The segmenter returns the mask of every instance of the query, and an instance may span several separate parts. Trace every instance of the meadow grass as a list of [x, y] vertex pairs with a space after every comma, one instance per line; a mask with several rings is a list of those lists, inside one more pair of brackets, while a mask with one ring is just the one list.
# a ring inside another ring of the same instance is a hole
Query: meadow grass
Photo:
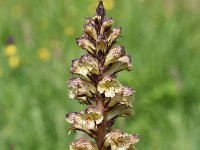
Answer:
[[[83, 30], [82, 26], [85, 21], [84, 17], [89, 16], [93, 16], [97, 2], [92, 0], [62, 0], [58, 1], [48, 0], [42, 0], [38, 1], [32, 0], [0, 0], [0, 7], [0, 123], [0, 150], [55, 150], [68, 149], [68, 145], [75, 138], [76, 134], [67, 134], [69, 125], [64, 120], [66, 113], [72, 111], [79, 111], [84, 108], [74, 101], [69, 99], [67, 95], [67, 81], [70, 77], [69, 70], [71, 60], [79, 57], [84, 53], [75, 43], [75, 38], [80, 36]], [[200, 14], [198, 1], [174, 0], [165, 1], [159, 0], [113, 0], [113, 3], [107, 4], [108, 8], [108, 16], [112, 16], [115, 21], [115, 26], [120, 26], [123, 28], [122, 37], [117, 41], [121, 44], [125, 46], [128, 54], [132, 55], [134, 68], [132, 72], [124, 72], [119, 74], [120, 81], [124, 84], [132, 87], [136, 90], [134, 106], [136, 116], [127, 119], [126, 123], [121, 119], [117, 121], [116, 128], [123, 128], [130, 133], [138, 133], [140, 136], [140, 141], [137, 145], [138, 149], [145, 150], [200, 150], [200, 130], [199, 126], [200, 122], [200, 86], [200, 41]], [[5, 53], [7, 47], [6, 42], [9, 37], [14, 39], [14, 45], [18, 51], [14, 54], [18, 57], [19, 64], [16, 60], [12, 60], [13, 56], [6, 56]]]

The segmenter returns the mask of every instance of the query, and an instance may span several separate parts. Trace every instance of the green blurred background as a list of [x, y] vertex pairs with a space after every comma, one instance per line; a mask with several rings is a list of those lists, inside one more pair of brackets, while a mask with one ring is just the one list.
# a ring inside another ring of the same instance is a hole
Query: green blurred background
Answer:
[[[74, 101], [69, 99], [67, 95], [67, 81], [70, 77], [69, 68], [71, 64], [71, 60], [79, 57], [85, 52], [78, 47], [75, 43], [75, 38], [81, 36], [83, 30], [82, 27], [85, 21], [83, 17], [95, 15], [96, 0], [61, 0], [57, 1], [51, 0], [0, 0], [0, 150], [57, 150], [68, 149], [68, 145], [72, 142], [77, 135], [73, 133], [68, 136], [67, 131], [69, 124], [63, 120], [67, 112], [82, 110], [84, 106], [81, 106]], [[117, 41], [126, 47], [127, 53], [132, 56], [134, 68], [133, 72], [121, 72], [118, 79], [125, 85], [133, 87], [136, 91], [134, 107], [136, 114], [135, 116], [126, 120], [119, 119], [115, 127], [123, 129], [130, 133], [138, 133], [140, 136], [140, 141], [136, 146], [141, 150], [200, 150], [200, 144], [200, 63], [200, 0], [106, 0], [106, 7], [108, 10], [108, 16], [115, 18], [115, 26], [121, 26], [123, 29], [122, 37]]]

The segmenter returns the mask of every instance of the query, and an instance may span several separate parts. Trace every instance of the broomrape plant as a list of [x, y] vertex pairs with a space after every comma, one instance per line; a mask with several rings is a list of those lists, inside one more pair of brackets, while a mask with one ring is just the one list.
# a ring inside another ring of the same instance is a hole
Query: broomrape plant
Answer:
[[129, 134], [112, 128], [113, 125], [118, 117], [126, 117], [132, 115], [132, 106], [131, 101], [134, 90], [131, 88], [121, 85], [119, 81], [116, 79], [117, 75], [120, 71], [126, 70], [130, 71], [132, 67], [131, 62], [131, 57], [126, 54], [124, 47], [117, 44], [116, 40], [120, 35], [122, 30], [120, 27], [112, 28], [114, 21], [112, 18], [106, 18], [106, 11], [101, 0], [97, 8], [95, 17], [86, 19], [86, 23], [84, 26], [84, 32], [82, 36], [76, 40], [78, 46], [87, 51], [87, 53], [79, 58], [72, 61], [71, 72], [72, 74], [76, 74], [77, 76], [69, 80], [69, 95], [70, 99], [75, 99], [82, 104], [88, 105], [88, 108], [80, 112], [75, 112], [67, 114], [65, 120], [71, 124], [70, 132], [77, 130], [82, 131], [89, 135], [93, 140], [82, 138], [74, 142], [70, 146], [70, 150], [135, 150], [134, 144], [138, 142], [139, 140], [138, 136], [134, 134]]

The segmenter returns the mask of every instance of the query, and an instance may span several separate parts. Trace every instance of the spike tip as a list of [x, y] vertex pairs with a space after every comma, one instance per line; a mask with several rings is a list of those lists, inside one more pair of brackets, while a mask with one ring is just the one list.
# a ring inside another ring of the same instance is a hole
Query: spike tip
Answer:
[[106, 10], [105, 9], [102, 1], [100, 1], [98, 6], [96, 10], [96, 14], [97, 16], [101, 16], [101, 18], [105, 18], [106, 14]]

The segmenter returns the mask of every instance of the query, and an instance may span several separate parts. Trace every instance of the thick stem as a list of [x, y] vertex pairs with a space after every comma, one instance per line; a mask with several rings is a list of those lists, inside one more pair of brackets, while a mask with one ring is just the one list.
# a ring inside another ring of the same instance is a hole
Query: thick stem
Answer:
[[102, 123], [97, 126], [98, 130], [97, 128], [97, 135], [96, 142], [98, 146], [99, 150], [105, 150], [105, 148], [103, 146], [103, 142], [105, 137], [107, 133], [106, 118], [106, 114], [104, 112], [104, 101], [102, 97], [99, 97], [97, 105], [97, 107], [102, 113], [104, 117], [104, 119]]
[[[103, 119], [102, 123], [97, 126], [97, 138], [95, 139], [98, 146], [99, 150], [106, 150], [103, 145], [104, 140], [107, 133], [107, 123], [106, 125], [107, 114], [106, 114], [104, 106], [105, 98], [99, 93], [96, 100], [96, 105], [98, 109], [103, 115], [104, 119]], [[98, 31], [98, 36], [101, 29], [103, 19], [105, 18], [106, 14], [105, 7], [104, 9], [103, 3], [101, 0], [97, 8], [96, 12], [97, 16], [101, 16], [101, 21], [96, 27], [97, 33]], [[97, 54], [98, 64], [100, 72], [100, 76], [99, 74], [98, 78], [100, 81], [103, 78], [104, 66], [103, 67], [104, 59], [104, 54], [100, 52], [100, 53]], [[98, 80], [97, 82], [99, 82]]]

